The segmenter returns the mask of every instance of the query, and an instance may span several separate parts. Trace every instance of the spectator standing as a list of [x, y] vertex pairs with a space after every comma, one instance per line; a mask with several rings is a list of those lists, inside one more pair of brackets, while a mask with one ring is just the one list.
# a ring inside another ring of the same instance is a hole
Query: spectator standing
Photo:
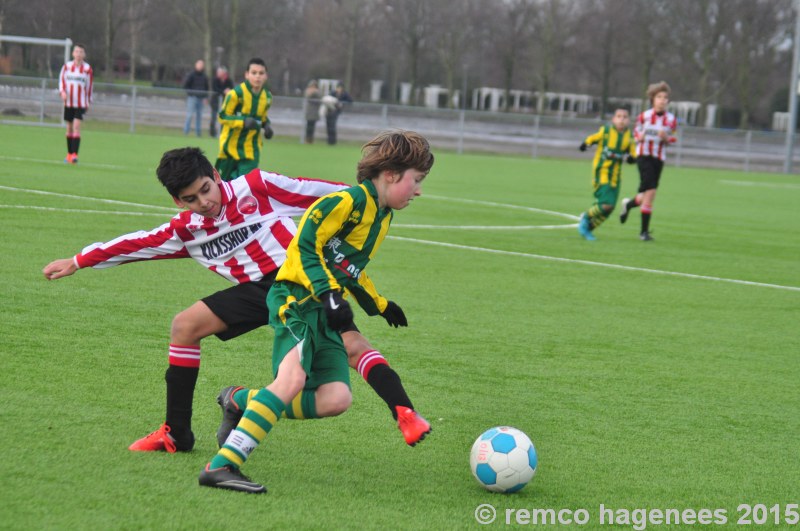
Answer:
[[220, 66], [216, 69], [216, 74], [212, 82], [212, 89], [209, 102], [211, 112], [209, 130], [210, 137], [217, 137], [217, 115], [221, 101], [223, 100], [229, 90], [233, 89], [233, 83], [228, 74], [227, 68]]
[[78, 153], [81, 139], [80, 128], [84, 115], [87, 111], [92, 100], [93, 80], [93, 72], [91, 66], [84, 60], [86, 55], [85, 48], [82, 44], [75, 44], [72, 53], [73, 60], [68, 62], [62, 67], [59, 78], [59, 92], [64, 105], [63, 117], [66, 122], [66, 137], [68, 153], [63, 162], [74, 164], [78, 163]]
[[315, 80], [310, 80], [304, 93], [304, 102], [306, 126], [305, 133], [305, 144], [312, 144], [314, 140], [316, 122], [320, 119], [321, 93], [318, 87], [318, 82]]
[[328, 108], [325, 113], [327, 133], [327, 141], [329, 145], [335, 145], [337, 142], [337, 123], [338, 117], [341, 113], [345, 105], [352, 103], [352, 97], [346, 92], [342, 83], [338, 83], [335, 90], [329, 95], [337, 99], [332, 108]]
[[193, 116], [196, 121], [195, 126], [196, 136], [201, 137], [201, 124], [203, 104], [208, 97], [209, 87], [209, 80], [205, 73], [205, 62], [201, 59], [196, 61], [194, 70], [184, 80], [183, 87], [186, 91], [187, 95], [187, 114], [184, 129], [184, 134], [187, 135], [190, 130]]

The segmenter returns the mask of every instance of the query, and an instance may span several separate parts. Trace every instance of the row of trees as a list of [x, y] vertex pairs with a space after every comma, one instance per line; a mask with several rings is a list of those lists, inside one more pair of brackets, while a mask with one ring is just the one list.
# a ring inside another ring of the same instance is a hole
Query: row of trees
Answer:
[[[157, 83], [177, 83], [199, 57], [210, 67], [220, 62], [228, 66], [238, 79], [248, 57], [261, 56], [268, 62], [271, 88], [278, 94], [296, 94], [310, 78], [341, 78], [356, 99], [367, 99], [370, 79], [382, 79], [389, 88], [408, 81], [416, 88], [435, 83], [451, 90], [484, 86], [526, 90], [593, 94], [605, 103], [609, 97], [640, 97], [648, 83], [665, 78], [673, 86], [673, 99], [719, 104], [726, 125], [745, 127], [769, 125], [772, 112], [787, 109], [795, 12], [791, 0], [59, 0], [0, 0], [0, 34], [69, 38], [87, 45], [90, 60], [103, 78], [148, 79]], [[37, 50], [27, 49], [22, 52], [23, 71], [40, 73], [52, 68]], [[397, 96], [393, 89], [384, 98], [393, 102]], [[3, 53], [13, 53], [9, 45], [3, 45]], [[61, 58], [55, 53], [50, 63]]]

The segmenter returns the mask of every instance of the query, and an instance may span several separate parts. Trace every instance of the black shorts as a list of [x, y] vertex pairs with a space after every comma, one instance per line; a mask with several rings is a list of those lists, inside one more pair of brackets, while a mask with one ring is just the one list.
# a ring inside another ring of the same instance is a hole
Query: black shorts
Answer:
[[217, 317], [227, 324], [228, 329], [216, 335], [220, 340], [225, 341], [237, 337], [257, 328], [269, 324], [269, 313], [267, 305], [267, 293], [274, 282], [277, 271], [275, 271], [260, 280], [251, 282], [245, 282], [217, 292], [207, 297], [201, 299]]
[[80, 108], [68, 107], [64, 107], [64, 114], [63, 116], [65, 121], [71, 122], [76, 119], [79, 120], [83, 120], [84, 116], [88, 109]]
[[637, 164], [640, 176], [640, 186], [638, 191], [639, 193], [658, 188], [660, 178], [664, 163], [659, 158], [650, 156], [642, 156], [637, 159]]
[[[228, 329], [216, 335], [221, 341], [226, 341], [244, 334], [269, 323], [269, 310], [267, 304], [267, 295], [269, 290], [274, 282], [277, 270], [258, 281], [241, 283], [217, 292], [200, 300], [208, 306], [211, 311], [227, 325]], [[341, 332], [355, 331], [359, 333], [359, 328], [353, 323]]]

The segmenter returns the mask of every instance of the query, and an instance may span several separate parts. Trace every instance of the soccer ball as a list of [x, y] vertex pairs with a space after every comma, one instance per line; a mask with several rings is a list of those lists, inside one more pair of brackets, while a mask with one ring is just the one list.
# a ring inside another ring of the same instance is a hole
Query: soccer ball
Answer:
[[503, 426], [489, 429], [476, 440], [471, 449], [470, 460], [471, 471], [479, 483], [489, 491], [505, 493], [519, 492], [533, 477], [537, 466], [537, 455], [534, 445], [526, 434], [516, 428]]

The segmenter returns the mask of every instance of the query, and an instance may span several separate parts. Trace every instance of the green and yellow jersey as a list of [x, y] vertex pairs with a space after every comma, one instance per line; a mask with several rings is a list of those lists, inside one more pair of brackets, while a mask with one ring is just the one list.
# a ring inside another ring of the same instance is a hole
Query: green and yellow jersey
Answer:
[[636, 156], [636, 147], [629, 129], [621, 133], [611, 125], [607, 124], [599, 128], [597, 133], [588, 136], [583, 142], [588, 145], [598, 144], [593, 161], [593, 177], [595, 189], [603, 185], [609, 185], [613, 188], [618, 187], [622, 164], [624, 163], [626, 155]]
[[345, 289], [351, 293], [369, 316], [384, 312], [388, 301], [379, 294], [364, 270], [386, 236], [393, 216], [391, 208], [379, 208], [377, 192], [371, 180], [361, 184], [323, 197], [310, 206], [302, 218], [297, 232], [287, 249], [287, 257], [276, 278], [276, 282], [286, 281], [299, 285], [315, 297], [331, 290]]
[[258, 160], [263, 141], [260, 128], [246, 130], [243, 125], [246, 118], [251, 117], [263, 124], [267, 122], [267, 114], [272, 102], [272, 95], [264, 86], [259, 93], [254, 93], [248, 81], [245, 81], [229, 91], [218, 114], [219, 121], [221, 125], [219, 158]]

